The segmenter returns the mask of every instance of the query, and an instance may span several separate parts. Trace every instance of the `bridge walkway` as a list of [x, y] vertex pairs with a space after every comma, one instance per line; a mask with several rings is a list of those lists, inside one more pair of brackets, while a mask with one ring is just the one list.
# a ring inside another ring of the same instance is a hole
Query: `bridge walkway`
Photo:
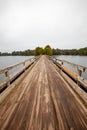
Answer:
[[57, 71], [54, 64], [45, 56], [41, 56], [41, 57], [35, 65], [31, 70], [25, 77], [21, 82], [21, 83], [14, 88], [14, 89], [4, 101], [0, 105], [0, 130], [87, 130], [87, 112], [78, 98], [75, 94], [70, 87], [60, 75]]

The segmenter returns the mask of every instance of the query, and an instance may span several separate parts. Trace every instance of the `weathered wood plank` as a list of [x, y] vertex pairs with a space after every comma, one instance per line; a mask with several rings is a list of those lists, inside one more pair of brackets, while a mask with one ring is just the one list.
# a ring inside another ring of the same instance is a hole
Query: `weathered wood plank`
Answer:
[[54, 66], [52, 62], [53, 61], [48, 60], [46, 56], [42, 56], [30, 72], [14, 90], [0, 106], [0, 126], [1, 130], [86, 130], [87, 128], [87, 108], [83, 109], [83, 105], [80, 100], [76, 95], [73, 90], [69, 89], [70, 87], [60, 75]]

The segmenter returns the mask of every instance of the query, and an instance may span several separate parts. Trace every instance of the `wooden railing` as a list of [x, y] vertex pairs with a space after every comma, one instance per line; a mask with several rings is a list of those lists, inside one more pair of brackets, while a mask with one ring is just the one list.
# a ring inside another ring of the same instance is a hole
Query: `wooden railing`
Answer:
[[24, 61], [10, 66], [2, 69], [0, 71], [0, 75], [2, 75], [3, 73], [3, 75], [0, 81], [0, 92], [6, 87], [7, 87], [18, 77], [25, 71], [27, 70], [25, 69], [27, 69], [33, 64], [36, 59], [35, 56], [34, 58], [28, 59]]
[[[65, 72], [67, 74], [73, 79], [77, 82], [78, 85], [82, 85], [87, 92], [87, 80], [82, 77], [83, 72], [84, 73], [87, 74], [87, 67], [82, 66], [75, 64], [72, 63], [65, 60], [57, 59], [59, 58], [50, 57], [52, 60], [60, 69], [61, 70]], [[66, 64], [70, 66], [74, 69], [77, 71], [75, 72], [71, 69], [64, 65]]]

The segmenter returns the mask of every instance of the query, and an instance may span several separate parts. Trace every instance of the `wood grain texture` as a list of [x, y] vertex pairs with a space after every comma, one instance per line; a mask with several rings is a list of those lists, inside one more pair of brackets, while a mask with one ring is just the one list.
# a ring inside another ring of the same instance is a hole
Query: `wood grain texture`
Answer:
[[58, 73], [53, 65], [52, 61], [48, 60], [46, 56], [41, 56], [41, 57], [37, 63], [30, 72], [24, 79], [12, 92], [7, 98], [0, 106], [0, 130], [87, 130], [87, 111], [83, 109], [82, 104], [80, 104], [76, 98], [67, 86]]

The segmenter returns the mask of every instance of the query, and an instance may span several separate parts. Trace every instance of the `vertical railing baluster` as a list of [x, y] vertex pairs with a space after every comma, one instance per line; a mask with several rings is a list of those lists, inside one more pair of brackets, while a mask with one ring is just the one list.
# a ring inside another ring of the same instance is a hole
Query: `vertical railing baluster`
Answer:
[[82, 70], [78, 69], [78, 74], [81, 78], [82, 72]]
[[10, 82], [9, 71], [7, 69], [5, 72], [5, 75], [7, 79], [6, 78], [7, 82], [7, 86], [11, 85], [10, 84]]

